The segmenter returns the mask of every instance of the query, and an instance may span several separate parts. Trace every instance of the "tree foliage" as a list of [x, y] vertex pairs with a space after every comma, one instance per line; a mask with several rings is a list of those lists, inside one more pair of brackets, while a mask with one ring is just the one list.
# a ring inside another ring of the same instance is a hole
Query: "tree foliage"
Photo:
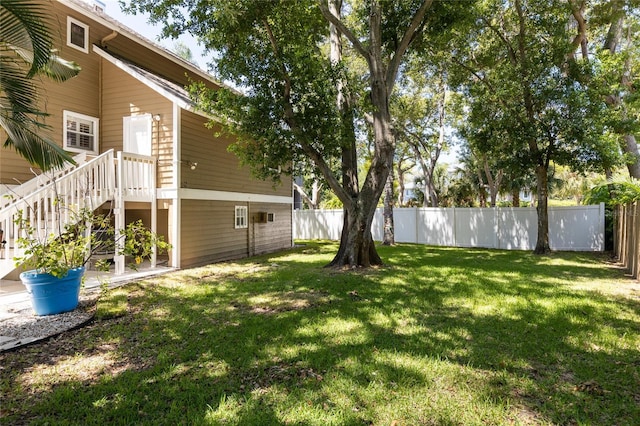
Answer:
[[471, 101], [469, 121], [471, 140], [477, 151], [489, 154], [512, 173], [517, 170], [536, 175], [538, 226], [537, 254], [549, 251], [547, 204], [549, 188], [548, 176], [551, 162], [569, 166], [575, 170], [601, 169], [616, 162], [617, 149], [603, 136], [604, 124], [601, 118], [605, 113], [606, 106], [600, 94], [589, 85], [594, 72], [593, 65], [588, 56], [578, 57], [575, 52], [582, 44], [580, 37], [576, 37], [575, 13], [572, 9], [573, 3], [552, 2], [536, 0], [514, 0], [509, 2], [487, 1], [477, 10], [479, 23], [473, 35], [475, 40], [458, 60], [472, 78], [467, 88]]
[[587, 191], [584, 200], [584, 204], [597, 204], [602, 202], [606, 203], [609, 207], [617, 205], [622, 205], [640, 201], [640, 181], [633, 178], [629, 178], [625, 180], [621, 179], [617, 180], [604, 182], [594, 186]]

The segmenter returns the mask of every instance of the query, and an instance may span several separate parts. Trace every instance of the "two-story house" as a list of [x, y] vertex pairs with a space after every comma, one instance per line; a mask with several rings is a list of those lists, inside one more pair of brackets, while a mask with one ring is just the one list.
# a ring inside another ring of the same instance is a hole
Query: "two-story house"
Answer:
[[[130, 221], [141, 219], [173, 245], [167, 264], [179, 268], [285, 249], [292, 246], [292, 182], [285, 176], [280, 186], [252, 178], [247, 167], [241, 167], [237, 158], [227, 150], [233, 139], [219, 136], [221, 129], [204, 127], [210, 118], [195, 109], [184, 87], [190, 79], [202, 81], [214, 89], [222, 85], [200, 69], [115, 21], [99, 9], [78, 0], [44, 1], [58, 27], [53, 29], [59, 56], [77, 62], [82, 69], [78, 76], [63, 83], [43, 81], [42, 107], [49, 115], [45, 122], [51, 126], [54, 138], [65, 150], [79, 155], [78, 165], [59, 172], [56, 181], [58, 193], [82, 192], [91, 196], [95, 208], [113, 212], [116, 226], [122, 227]], [[50, 179], [34, 178], [32, 167], [12, 150], [0, 148], [0, 193], [12, 192], [38, 205], [45, 205]], [[13, 228], [12, 217], [16, 209], [15, 199], [4, 198], [0, 205], [0, 226], [7, 241], [4, 257], [0, 262], [0, 279], [8, 273], [17, 230]]]

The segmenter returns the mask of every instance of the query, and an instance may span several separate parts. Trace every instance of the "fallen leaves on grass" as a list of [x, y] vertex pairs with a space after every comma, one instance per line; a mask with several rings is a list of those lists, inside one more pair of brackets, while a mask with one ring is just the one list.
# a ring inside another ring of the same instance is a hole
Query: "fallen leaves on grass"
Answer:
[[587, 393], [593, 395], [603, 395], [608, 392], [602, 388], [595, 380], [590, 380], [577, 385], [574, 390]]

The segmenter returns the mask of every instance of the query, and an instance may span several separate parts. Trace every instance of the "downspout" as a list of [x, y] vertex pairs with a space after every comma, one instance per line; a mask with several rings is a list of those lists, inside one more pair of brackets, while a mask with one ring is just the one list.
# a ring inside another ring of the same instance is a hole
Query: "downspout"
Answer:
[[101, 39], [100, 44], [101, 48], [106, 50], [107, 48], [106, 43], [111, 40], [118, 36], [119, 33], [118, 32], [114, 30], [112, 33], [106, 36]]
[[[100, 119], [102, 119], [103, 105], [103, 59], [104, 58], [100, 57], [99, 66], [99, 94], [98, 92], [99, 99], [98, 112]], [[105, 50], [107, 49], [106, 43], [111, 40], [118, 36], [118, 32], [114, 30], [112, 33], [104, 37], [100, 41], [100, 47]], [[102, 140], [102, 134], [99, 134], [100, 140]], [[100, 132], [102, 132], [102, 126], [100, 126]], [[100, 150], [97, 151], [100, 153]]]
[[[99, 63], [99, 75], [98, 108], [98, 115], [100, 119], [102, 119], [103, 107], [103, 60], [104, 59], [100, 58]], [[112, 33], [104, 37], [100, 41], [100, 46], [104, 49], [106, 49], [106, 43], [111, 40], [117, 37], [118, 33], [114, 30]], [[102, 125], [99, 128], [99, 140], [102, 141]], [[98, 153], [101, 154], [100, 147], [98, 148]]]
[[[103, 107], [103, 63], [104, 59], [100, 56], [99, 67], [99, 94], [98, 92], [99, 99], [98, 112], [100, 119], [102, 119]], [[118, 32], [114, 30], [112, 33], [104, 37], [100, 41], [100, 47], [105, 50], [107, 50], [106, 43], [111, 40], [118, 36]], [[100, 140], [102, 140], [102, 135], [103, 134], [99, 134]], [[100, 126], [100, 132], [102, 133], [102, 126]], [[100, 153], [100, 150], [97, 151]]]
[[172, 151], [173, 156], [172, 167], [173, 180], [172, 185], [175, 190], [175, 195], [173, 199], [174, 211], [172, 219], [172, 230], [171, 234], [172, 252], [172, 267], [177, 268], [181, 267], [181, 213], [181, 198], [182, 200], [181, 181], [180, 153], [181, 147], [181, 109], [179, 105], [173, 102], [172, 143]]

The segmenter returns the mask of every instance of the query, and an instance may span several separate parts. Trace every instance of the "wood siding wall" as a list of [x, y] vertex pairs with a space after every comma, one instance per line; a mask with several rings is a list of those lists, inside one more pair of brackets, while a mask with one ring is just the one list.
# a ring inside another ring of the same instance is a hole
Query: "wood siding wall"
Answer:
[[[277, 251], [291, 247], [291, 206], [283, 204], [245, 203], [219, 201], [182, 200], [181, 231], [181, 267], [189, 267], [208, 263], [241, 258], [257, 254]], [[247, 228], [235, 229], [234, 222], [235, 206], [246, 205], [249, 209], [249, 223]], [[260, 211], [274, 213], [274, 222], [264, 223], [255, 223], [254, 214]]]
[[[106, 17], [89, 17], [57, 1], [40, 0], [49, 8], [56, 49], [62, 58], [74, 61], [82, 68], [79, 75], [64, 83], [57, 83], [44, 79], [40, 96], [41, 108], [49, 114], [45, 123], [50, 125], [52, 138], [62, 147], [64, 129], [63, 110], [99, 118], [99, 152], [110, 149], [121, 150], [123, 146], [123, 117], [138, 114], [159, 114], [161, 119], [153, 122], [153, 155], [158, 157], [158, 187], [173, 187], [173, 174], [177, 166], [181, 172], [180, 187], [187, 188], [291, 197], [292, 186], [290, 177], [283, 178], [283, 183], [274, 189], [273, 184], [252, 178], [248, 167], [239, 167], [238, 159], [226, 149], [233, 139], [215, 136], [221, 129], [208, 129], [204, 126], [206, 119], [192, 112], [182, 111], [181, 135], [173, 135], [173, 103], [93, 52], [92, 45], [98, 45], [110, 53], [129, 60], [165, 78], [181, 85], [188, 84], [186, 73], [198, 81], [200, 76], [168, 58], [166, 53], [161, 53], [128, 37], [126, 31], [119, 30], [116, 36], [102, 44], [104, 38], [113, 35], [113, 24], [105, 21]], [[248, 229], [234, 229], [234, 210], [242, 202], [205, 201], [184, 199], [180, 201], [181, 211], [176, 213], [174, 200], [163, 200], [161, 209], [166, 209], [159, 218], [161, 233], [173, 235], [173, 217], [180, 215], [181, 261], [183, 267], [283, 249], [291, 246], [291, 203], [273, 204], [245, 203], [249, 208], [250, 216], [259, 211], [274, 213], [275, 221], [266, 224], [250, 221]], [[0, 153], [0, 183], [16, 184], [14, 178], [24, 182], [31, 178], [30, 165], [11, 150], [2, 149]], [[66, 45], [67, 16], [69, 16], [89, 26], [89, 54]], [[198, 167], [192, 171], [186, 163], [173, 164], [173, 136], [181, 137], [181, 151], [177, 157], [183, 161], [198, 162]], [[208, 87], [217, 88], [215, 83], [206, 80]]]
[[101, 146], [103, 151], [110, 149], [123, 150], [123, 117], [148, 113], [160, 115], [160, 122], [153, 121], [152, 128], [152, 154], [158, 158], [158, 172], [157, 181], [159, 187], [171, 186], [172, 180], [173, 134], [172, 130], [173, 116], [172, 103], [145, 85], [107, 61], [103, 59], [102, 70], [103, 79], [102, 88], [102, 105], [103, 119], [101, 125], [102, 141]]
[[[43, 77], [39, 80], [38, 101], [39, 108], [48, 114], [44, 121], [51, 129], [46, 133], [61, 147], [63, 142], [63, 111], [67, 110], [99, 118], [99, 62], [97, 56], [93, 54], [88, 54], [66, 45], [66, 37], [67, 15], [88, 24], [87, 19], [56, 1], [43, 1], [51, 10], [49, 25], [54, 40], [53, 48], [57, 50], [60, 57], [77, 63], [81, 68], [80, 74], [66, 82], [58, 83]], [[31, 166], [17, 155], [15, 151], [0, 148], [0, 183], [15, 184], [14, 177], [22, 182], [30, 179], [34, 176], [29, 170]], [[91, 26], [89, 31], [90, 43], [96, 43], [108, 33], [106, 29]]]
[[181, 187], [186, 188], [275, 195], [282, 196], [292, 196], [292, 185], [290, 177], [283, 177], [282, 184], [274, 189], [272, 182], [259, 180], [252, 177], [249, 168], [240, 166], [238, 158], [226, 148], [233, 142], [233, 137], [214, 136], [222, 131], [220, 127], [209, 129], [205, 127], [206, 119], [196, 114], [184, 111], [182, 115], [181, 160], [186, 161], [198, 162], [196, 170], [191, 170], [186, 163], [182, 163]]
[[[292, 241], [292, 206], [288, 205], [267, 203], [252, 203], [250, 206], [250, 227], [252, 234], [250, 240], [251, 245], [250, 250], [251, 255], [257, 255], [271, 252], [291, 247]], [[273, 222], [262, 223], [258, 223], [256, 219], [259, 212], [273, 214]]]
[[[41, 109], [49, 114], [45, 121], [51, 128], [51, 136], [58, 145], [62, 146], [64, 128], [63, 123], [63, 109], [93, 117], [100, 118], [99, 129], [100, 152], [115, 146], [121, 146], [122, 116], [109, 117], [109, 111], [103, 110], [101, 67], [104, 62], [92, 49], [93, 45], [103, 46], [102, 40], [113, 33], [112, 26], [117, 28], [118, 24], [104, 21], [102, 17], [90, 18], [66, 6], [58, 1], [43, 0], [39, 2], [48, 8], [49, 24], [54, 40], [54, 47], [62, 58], [76, 62], [81, 68], [80, 74], [65, 83], [57, 83], [43, 78], [39, 99]], [[187, 74], [196, 80], [200, 77], [166, 57], [169, 53], [162, 54], [147, 48], [128, 36], [126, 31], [118, 30], [116, 37], [106, 42], [105, 48], [111, 53], [130, 60], [170, 80], [182, 85], [187, 84]], [[15, 184], [14, 178], [24, 182], [34, 176], [29, 170], [31, 166], [12, 150], [0, 149], [0, 183]], [[67, 45], [66, 32], [68, 16], [89, 26], [89, 54]], [[149, 112], [163, 115], [159, 128], [154, 122], [154, 134], [163, 140], [170, 139], [171, 135], [165, 132], [171, 127], [172, 122], [171, 109], [166, 111], [153, 107]], [[160, 150], [158, 154], [160, 162], [159, 173], [159, 186], [169, 185], [171, 176], [167, 172], [171, 166], [166, 159], [170, 162], [171, 152]], [[121, 72], [117, 78], [124, 80], [125, 73]], [[217, 87], [215, 83], [207, 81], [210, 87]], [[130, 88], [130, 83], [123, 84], [124, 88]], [[118, 85], [117, 79], [110, 82]], [[118, 133], [121, 141], [116, 140]]]
[[[25, 160], [15, 152], [14, 148], [5, 148], [0, 145], [0, 184], [12, 185], [16, 185], [27, 181], [34, 177], [30, 170], [32, 166]], [[6, 133], [0, 129], [0, 141], [4, 142], [7, 137]]]

